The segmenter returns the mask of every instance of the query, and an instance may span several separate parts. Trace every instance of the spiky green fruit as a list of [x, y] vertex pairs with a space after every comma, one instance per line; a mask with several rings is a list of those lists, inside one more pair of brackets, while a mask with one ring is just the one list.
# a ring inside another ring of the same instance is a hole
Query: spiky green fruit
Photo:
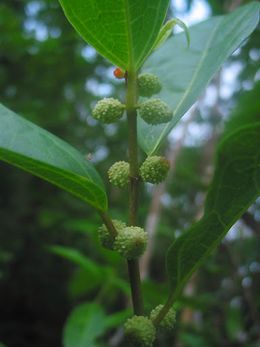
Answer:
[[162, 87], [160, 81], [158, 77], [152, 74], [148, 73], [144, 73], [144, 74], [139, 75], [137, 81], [138, 87], [138, 91], [140, 96], [149, 97], [155, 94], [159, 93]]
[[[159, 324], [159, 328], [160, 328], [163, 330], [167, 330], [169, 331], [173, 329], [176, 319], [176, 313], [174, 309], [172, 308], [171, 308]], [[157, 317], [163, 307], [163, 305], [159, 305], [155, 308], [151, 311], [150, 318], [153, 323], [154, 321]]]
[[142, 119], [147, 123], [153, 125], [170, 122], [169, 121], [172, 119], [173, 113], [172, 111], [166, 103], [160, 99], [156, 98], [154, 98], [143, 102], [139, 107], [139, 113]]
[[118, 251], [122, 256], [128, 259], [132, 259], [140, 257], [143, 253], [145, 249], [147, 244], [148, 236], [146, 232], [142, 228], [135, 226], [131, 226], [121, 229], [120, 231], [116, 237], [115, 240], [114, 245], [114, 249]]
[[105, 98], [99, 101], [98, 101], [92, 112], [93, 118], [94, 118], [104, 123], [111, 123], [115, 122], [120, 119], [123, 115], [123, 114], [125, 107], [119, 100], [112, 98]]
[[149, 318], [142, 316], [133, 316], [133, 317], [127, 320], [124, 326], [125, 330], [125, 335], [127, 340], [132, 346], [139, 347], [150, 347], [152, 346], [155, 339], [156, 333], [155, 327], [154, 326], [152, 322]]
[[112, 165], [108, 171], [108, 175], [110, 183], [116, 186], [121, 188], [128, 184], [129, 180], [130, 168], [129, 163], [128, 163], [124, 161], [118, 161]]
[[169, 162], [166, 158], [159, 156], [150, 156], [146, 158], [146, 159], [143, 163], [140, 168], [140, 174], [142, 178], [145, 182], [149, 182], [155, 184], [157, 184], [163, 181], [166, 177], [170, 167]]
[[[115, 240], [107, 228], [105, 224], [101, 224], [103, 225], [98, 229], [98, 233], [100, 241], [103, 246], [104, 247], [113, 250], [114, 246], [114, 242]], [[114, 226], [117, 232], [119, 233], [126, 225], [124, 222], [117, 220], [113, 219], [115, 220], [112, 220]]]

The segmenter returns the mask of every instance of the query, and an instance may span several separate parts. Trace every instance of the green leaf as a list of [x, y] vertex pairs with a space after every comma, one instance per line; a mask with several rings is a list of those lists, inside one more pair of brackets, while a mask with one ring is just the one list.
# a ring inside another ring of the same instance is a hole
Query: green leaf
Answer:
[[118, 326], [124, 322], [127, 318], [131, 317], [132, 313], [131, 309], [126, 309], [109, 315], [106, 320], [106, 327], [109, 328], [113, 328]]
[[166, 14], [167, 9], [169, 4], [169, 0], [98, 0], [59, 0], [69, 21], [82, 37], [102, 55], [108, 59], [114, 64], [124, 69], [140, 68], [144, 61], [151, 51]]
[[70, 261], [79, 266], [92, 276], [101, 279], [104, 274], [104, 271], [102, 271], [102, 267], [97, 265], [96, 263], [90, 260], [76, 249], [68, 247], [60, 246], [52, 246], [48, 247], [49, 251], [66, 259]]
[[242, 127], [224, 137], [218, 148], [215, 173], [207, 196], [204, 215], [200, 221], [196, 223], [188, 230], [177, 239], [169, 249], [167, 256], [167, 268], [171, 289], [171, 297], [174, 301], [191, 275], [219, 243], [231, 227], [255, 200], [260, 195], [260, 154], [259, 150], [260, 146], [260, 122]]
[[229, 305], [225, 310], [225, 328], [229, 341], [237, 341], [241, 332], [243, 329], [245, 323], [243, 320], [242, 311], [240, 308]]
[[165, 44], [151, 55], [144, 66], [144, 71], [156, 74], [161, 80], [163, 88], [159, 96], [170, 105], [174, 111], [174, 116], [171, 122], [163, 125], [154, 126], [148, 125], [141, 119], [138, 120], [138, 132], [139, 142], [144, 151], [150, 155], [155, 152], [172, 129], [189, 109], [201, 94], [204, 89], [222, 64], [228, 57], [250, 34], [254, 29], [258, 22], [260, 5], [256, 2], [252, 2], [225, 16], [214, 17], [206, 21], [194, 26], [189, 29], [191, 42], [189, 50], [186, 46], [185, 41], [185, 34], [181, 33], [167, 40]]
[[260, 93], [260, 80], [255, 85], [253, 89], [249, 91], [243, 93], [239, 99], [239, 103], [238, 104], [232, 113], [232, 116], [228, 120], [225, 125], [225, 134], [233, 131], [238, 128], [247, 124], [251, 124], [255, 122], [259, 121], [260, 99], [259, 97]]
[[72, 299], [73, 300], [80, 298], [84, 295], [85, 296], [90, 292], [94, 292], [95, 290], [99, 290], [99, 289], [103, 282], [103, 278], [100, 277], [95, 275], [90, 272], [86, 272], [83, 268], [77, 268], [73, 273], [68, 283], [68, 293]]
[[159, 33], [153, 48], [153, 50], [156, 50], [168, 39], [172, 32], [172, 30], [176, 24], [177, 25], [179, 26], [184, 30], [186, 37], [187, 42], [188, 44], [188, 48], [190, 45], [190, 38], [189, 31], [185, 23], [181, 21], [181, 20], [177, 18], [173, 18], [165, 23], [161, 29]]
[[96, 347], [96, 339], [106, 331], [106, 316], [101, 306], [97, 304], [93, 303], [87, 303], [78, 306], [77, 308], [73, 310], [68, 319], [65, 325], [63, 335], [63, 343], [64, 347]]
[[28, 121], [20, 117], [10, 110], [0, 104], [0, 160], [5, 161], [48, 181], [69, 192], [98, 209], [104, 211], [107, 209], [107, 199], [103, 184], [98, 174], [92, 165], [78, 151], [68, 144], [50, 133]]

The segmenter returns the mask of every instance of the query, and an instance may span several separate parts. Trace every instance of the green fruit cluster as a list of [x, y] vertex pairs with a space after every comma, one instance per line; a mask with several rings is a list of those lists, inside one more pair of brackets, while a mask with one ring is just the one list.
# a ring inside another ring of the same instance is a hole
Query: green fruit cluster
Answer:
[[[173, 116], [173, 112], [165, 102], [158, 98], [153, 98], [143, 102], [138, 106], [140, 117], [147, 123], [153, 125], [165, 123], [170, 122]], [[93, 117], [101, 122], [109, 124], [118, 121], [122, 117], [126, 106], [118, 100], [114, 98], [105, 98], [99, 101], [98, 101], [92, 112]], [[140, 96], [150, 97], [154, 95], [159, 93], [162, 87], [158, 77], [152, 74], [148, 73], [144, 73], [138, 76], [137, 81], [138, 92]]]
[[143, 163], [140, 168], [140, 174], [143, 180], [150, 183], [157, 184], [163, 181], [166, 177], [170, 167], [169, 162], [166, 158], [159, 156], [150, 156], [146, 158], [146, 159]]
[[156, 334], [156, 330], [151, 320], [148, 318], [144, 316], [133, 316], [133, 317], [127, 320], [124, 326], [125, 331], [125, 335], [127, 342], [136, 347], [150, 347], [152, 346], [155, 339]]
[[[142, 102], [139, 106], [139, 114], [142, 119], [147, 123], [153, 125], [161, 124], [165, 123], [170, 122], [173, 116], [173, 112], [165, 102], [158, 98], [153, 98]], [[159, 93], [162, 87], [158, 77], [149, 73], [140, 74], [137, 80], [139, 96], [143, 96], [150, 97], [154, 95]]]

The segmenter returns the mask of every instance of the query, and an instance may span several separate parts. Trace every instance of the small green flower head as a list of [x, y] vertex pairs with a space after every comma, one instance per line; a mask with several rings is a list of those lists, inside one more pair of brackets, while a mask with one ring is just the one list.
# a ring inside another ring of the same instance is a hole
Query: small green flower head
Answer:
[[127, 341], [131, 343], [132, 346], [139, 347], [150, 347], [152, 346], [155, 339], [156, 331], [154, 326], [152, 322], [149, 318], [142, 316], [133, 316], [133, 317], [127, 320], [124, 326], [125, 330], [125, 334]]
[[162, 87], [160, 82], [157, 76], [154, 75], [149, 73], [145, 73], [140, 75], [139, 74], [137, 82], [138, 84], [138, 88], [139, 94], [140, 96], [149, 97], [155, 94], [159, 93]]
[[163, 181], [166, 177], [170, 167], [169, 162], [166, 158], [159, 156], [150, 156], [146, 158], [146, 159], [143, 163], [140, 168], [140, 174], [142, 178], [145, 182], [149, 182], [155, 184], [157, 184]]
[[172, 111], [167, 104], [163, 101], [157, 98], [153, 98], [146, 101], [141, 104], [139, 108], [139, 113], [141, 117], [146, 123], [154, 125], [168, 122], [172, 119], [173, 113]]
[[120, 119], [123, 115], [123, 114], [125, 107], [119, 100], [112, 98], [105, 98], [99, 101], [98, 101], [92, 112], [93, 118], [94, 118], [104, 123], [111, 123], [115, 122]]
[[130, 169], [129, 168], [129, 163], [128, 163], [124, 161], [118, 161], [112, 165], [108, 171], [108, 175], [110, 183], [116, 186], [121, 188], [128, 184], [129, 180]]
[[[103, 246], [104, 247], [113, 250], [114, 246], [114, 241], [115, 241], [113, 237], [105, 225], [106, 224], [102, 224], [102, 226], [98, 228], [98, 233], [100, 241]], [[112, 220], [113, 223], [115, 228], [117, 231], [119, 233], [121, 229], [122, 229], [127, 226], [126, 225], [124, 222], [117, 220]]]
[[126, 227], [120, 230], [118, 234], [115, 239], [114, 248], [116, 250], [124, 257], [128, 259], [132, 259], [140, 257], [143, 253], [146, 247], [148, 239], [147, 233], [142, 228], [135, 226], [129, 226], [131, 227]]
[[[169, 331], [173, 329], [176, 319], [176, 313], [174, 309], [172, 308], [171, 308], [160, 323], [159, 324], [159, 328], [161, 328], [163, 330], [167, 330]], [[151, 321], [154, 321], [163, 307], [163, 305], [158, 305], [158, 306], [154, 308], [151, 312], [150, 317]]]

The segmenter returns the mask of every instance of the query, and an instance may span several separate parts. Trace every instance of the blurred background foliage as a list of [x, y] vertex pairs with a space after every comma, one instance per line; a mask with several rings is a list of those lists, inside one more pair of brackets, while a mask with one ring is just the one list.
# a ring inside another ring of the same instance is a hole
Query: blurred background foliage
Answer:
[[[124, 261], [114, 253], [102, 249], [97, 238], [97, 229], [100, 224], [99, 218], [88, 206], [45, 182], [10, 166], [0, 163], [0, 341], [7, 347], [53, 347], [64, 346], [80, 347], [74, 342], [81, 336], [82, 346], [120, 346], [122, 334], [119, 326], [129, 314], [127, 273]], [[117, 95], [123, 99], [123, 84], [113, 78], [113, 67], [80, 39], [66, 20], [57, 1], [49, 0], [2, 0], [0, 4], [0, 101], [11, 109], [68, 141], [90, 158], [107, 183], [106, 171], [112, 163], [127, 158], [125, 138], [127, 131], [124, 120], [117, 125], [102, 126], [90, 117], [91, 106], [101, 97]], [[260, 53], [259, 43], [260, 33], [258, 29], [233, 55], [213, 80], [203, 96], [172, 134], [164, 150], [172, 164], [172, 171], [166, 184], [155, 188], [149, 185], [141, 189], [140, 224], [146, 225], [152, 236], [148, 255], [141, 262], [147, 311], [166, 299], [167, 287], [164, 266], [164, 258], [167, 247], [181, 232], [202, 214], [204, 197], [213, 171], [214, 151], [226, 120], [234, 113], [243, 123], [243, 114], [259, 117], [260, 109], [259, 59]], [[192, 278], [177, 305], [178, 317], [175, 332], [158, 338], [157, 346], [196, 347], [238, 346], [259, 347], [259, 288], [260, 262], [259, 258], [260, 204], [258, 200], [231, 230], [218, 249]], [[186, 16], [201, 2], [210, 15], [227, 13], [244, 1], [210, 0], [206, 1], [188, 0], [178, 7], [179, 1], [173, 1], [170, 11], [182, 18]], [[126, 190], [120, 191], [107, 184], [112, 218], [127, 220], [127, 207]], [[150, 216], [156, 217], [152, 224]]]

